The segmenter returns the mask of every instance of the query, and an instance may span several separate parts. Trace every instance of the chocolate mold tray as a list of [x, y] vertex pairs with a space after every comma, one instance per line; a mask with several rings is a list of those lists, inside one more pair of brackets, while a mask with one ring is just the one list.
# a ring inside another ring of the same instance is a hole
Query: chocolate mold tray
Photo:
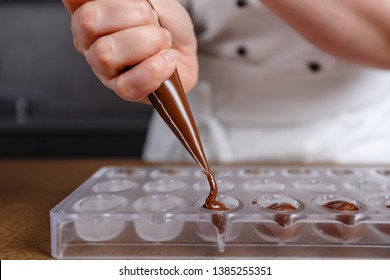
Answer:
[[[338, 250], [360, 250], [365, 252], [370, 249], [384, 250], [386, 256], [390, 257], [390, 168], [378, 167], [270, 167], [246, 166], [236, 167], [214, 166], [213, 171], [218, 183], [219, 199], [230, 209], [222, 211], [208, 210], [202, 207], [210, 189], [206, 177], [199, 168], [190, 166], [162, 166], [146, 167], [131, 166], [127, 167], [102, 167], [78, 188], [50, 211], [52, 256], [61, 259], [130, 259], [171, 258], [231, 258], [278, 257], [278, 254], [291, 257], [304, 257], [307, 252], [316, 252], [338, 257], [340, 252], [331, 255]], [[332, 207], [341, 204], [353, 205], [351, 209]], [[279, 253], [288, 248], [288, 254]]]

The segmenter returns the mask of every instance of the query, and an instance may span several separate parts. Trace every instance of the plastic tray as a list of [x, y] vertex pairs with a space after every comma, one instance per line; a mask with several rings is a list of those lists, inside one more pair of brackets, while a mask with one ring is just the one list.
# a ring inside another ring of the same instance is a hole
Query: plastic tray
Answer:
[[[390, 257], [390, 168], [318, 167], [266, 167], [248, 166], [234, 167], [214, 166], [213, 171], [219, 186], [220, 200], [230, 208], [225, 211], [211, 211], [201, 207], [209, 190], [206, 178], [199, 168], [190, 166], [130, 167], [105, 167], [100, 169], [72, 193], [50, 211], [52, 256], [61, 259], [94, 259], [211, 258], [304, 257], [309, 256], [348, 257], [371, 250], [374, 255]], [[322, 207], [326, 202], [336, 200], [348, 201], [358, 207], [359, 211], [337, 211]], [[284, 202], [294, 205], [296, 209], [292, 211], [278, 211], [267, 209], [270, 204]]]

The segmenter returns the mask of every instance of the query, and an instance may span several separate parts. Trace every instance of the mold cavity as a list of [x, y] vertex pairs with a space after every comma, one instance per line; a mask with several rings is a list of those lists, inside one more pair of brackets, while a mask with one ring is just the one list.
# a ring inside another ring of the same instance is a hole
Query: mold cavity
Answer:
[[90, 214], [103, 213], [101, 212], [107, 213], [115, 211], [127, 204], [127, 199], [121, 196], [112, 195], [108, 194], [102, 194], [100, 195], [90, 196], [83, 199], [75, 203], [74, 208], [77, 212], [82, 213], [92, 213]]
[[368, 198], [368, 201], [370, 204], [383, 211], [390, 212], [390, 195], [379, 195]]
[[124, 179], [114, 179], [95, 184], [92, 189], [97, 192], [118, 192], [131, 190], [138, 187], [138, 183], [135, 182], [130, 180]]
[[152, 192], [172, 192], [179, 191], [184, 189], [188, 186], [185, 182], [174, 179], [160, 179], [160, 180], [148, 182], [143, 187], [145, 191]]
[[294, 183], [293, 185], [298, 188], [301, 188], [307, 191], [318, 192], [332, 192], [336, 191], [336, 186], [332, 183], [327, 182], [316, 179], [309, 179], [305, 180], [302, 180]]
[[351, 169], [333, 169], [329, 171], [330, 175], [338, 177], [352, 177], [361, 176], [361, 174], [355, 170]]
[[375, 193], [379, 192], [384, 191], [386, 190], [388, 186], [387, 185], [380, 182], [366, 180], [360, 179], [362, 180], [354, 180], [346, 182], [345, 185], [350, 188], [354, 190], [358, 190], [369, 193]]
[[186, 202], [182, 198], [166, 195], [152, 195], [154, 196], [143, 197], [137, 200], [133, 204], [133, 208], [141, 215], [139, 220], [134, 221], [135, 229], [138, 235], [143, 239], [147, 241], [168, 241], [177, 237], [183, 229], [183, 221], [173, 219], [171, 215], [178, 211], [185, 206]]
[[250, 167], [251, 168], [246, 168], [239, 171], [239, 176], [246, 178], [261, 177], [271, 177], [275, 175], [274, 171], [270, 169]]
[[322, 195], [324, 196], [319, 196], [313, 199], [314, 204], [319, 208], [325, 210], [330, 211], [334, 213], [343, 212], [357, 212], [363, 210], [364, 207], [363, 204], [353, 199], [348, 198], [336, 195]]
[[220, 252], [224, 251], [226, 242], [236, 239], [239, 235], [241, 227], [238, 224], [230, 223], [228, 214], [238, 210], [242, 207], [242, 203], [238, 200], [233, 197], [229, 196], [220, 195], [217, 200], [221, 202], [230, 210], [212, 210], [203, 208], [204, 200], [205, 202], [206, 197], [199, 198], [194, 202], [194, 206], [202, 212], [210, 214], [210, 222], [205, 222], [197, 223], [197, 230], [199, 235], [204, 240], [217, 243], [218, 248]]
[[162, 195], [154, 195], [140, 198], [133, 203], [133, 207], [137, 212], [142, 213], [164, 213], [168, 212], [176, 211], [185, 205], [187, 203], [183, 199], [178, 197], [166, 195], [160, 194]]
[[390, 169], [386, 169], [384, 170], [376, 170], [376, 173], [382, 176], [389, 177], [390, 177]]
[[285, 170], [284, 174], [287, 176], [294, 177], [314, 177], [318, 176], [318, 172], [314, 170], [305, 168], [292, 168]]
[[166, 168], [162, 168], [154, 170], [151, 172], [151, 176], [157, 178], [172, 178], [188, 176], [189, 174], [188, 170], [182, 169], [183, 168], [169, 167], [164, 167]]
[[119, 167], [109, 171], [107, 174], [108, 177], [113, 178], [120, 178], [135, 177], [144, 176], [146, 175], [146, 171], [142, 169], [138, 168], [124, 167]]
[[75, 222], [75, 228], [76, 232], [82, 239], [95, 242], [113, 239], [114, 238], [121, 233], [125, 226], [125, 222], [118, 220], [111, 220], [110, 213], [119, 209], [127, 204], [127, 199], [123, 197], [110, 195], [97, 195], [85, 198], [77, 202], [74, 206], [75, 210], [81, 214]]
[[279, 195], [263, 195], [252, 200], [252, 205], [261, 210], [269, 213], [273, 222], [268, 221], [256, 223], [254, 227], [257, 233], [262, 237], [267, 240], [275, 242], [282, 242], [297, 240], [302, 234], [301, 230], [302, 224], [296, 223], [293, 221], [295, 213], [300, 211], [304, 208], [302, 203], [290, 197]]
[[250, 181], [245, 183], [244, 186], [246, 189], [255, 192], [283, 192], [286, 188], [285, 184], [273, 180], [267, 179], [258, 179], [256, 180]]
[[304, 208], [303, 203], [295, 199], [290, 197], [277, 194], [273, 195], [271, 194], [269, 195], [264, 195], [256, 197], [251, 201], [251, 205], [261, 210], [274, 213], [285, 213], [289, 212], [290, 213], [300, 211]]

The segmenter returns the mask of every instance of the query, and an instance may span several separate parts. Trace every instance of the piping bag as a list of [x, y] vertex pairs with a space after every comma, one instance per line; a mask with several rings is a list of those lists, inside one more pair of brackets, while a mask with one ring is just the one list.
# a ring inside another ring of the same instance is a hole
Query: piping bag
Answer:
[[195, 161], [202, 169], [206, 176], [210, 186], [210, 192], [203, 206], [205, 208], [215, 210], [227, 210], [224, 204], [218, 201], [217, 200], [218, 190], [215, 178], [211, 171], [205, 155], [201, 140], [187, 99], [177, 70], [176, 68], [171, 77], [160, 85], [159, 89], [148, 95], [148, 98], [156, 110], [171, 130], [173, 132]]
[[[203, 206], [205, 208], [219, 210], [227, 210], [224, 204], [218, 201], [217, 202], [218, 189], [216, 181], [214, 176], [210, 170], [193, 116], [180, 79], [177, 69], [176, 69], [169, 79], [162, 83], [159, 88], [152, 93], [148, 95], [148, 99], [165, 122], [196, 162], [200, 166], [207, 177], [210, 187], [210, 191]], [[155, 10], [151, 2], [147, 0], [151, 8]]]

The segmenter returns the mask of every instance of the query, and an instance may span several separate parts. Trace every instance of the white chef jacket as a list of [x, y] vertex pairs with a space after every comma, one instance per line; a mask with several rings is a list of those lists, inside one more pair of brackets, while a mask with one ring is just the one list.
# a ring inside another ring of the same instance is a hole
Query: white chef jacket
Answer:
[[[316, 48], [270, 11], [257, 0], [182, 0], [183, 5], [187, 8], [193, 19], [197, 35], [200, 66], [200, 81], [193, 91], [188, 96], [208, 160], [213, 162], [288, 161], [309, 163], [320, 162], [349, 163], [390, 163], [390, 72], [361, 66], [337, 59]], [[156, 113], [152, 118], [144, 149], [144, 159], [150, 161], [182, 161], [191, 159], [186, 151]]]

